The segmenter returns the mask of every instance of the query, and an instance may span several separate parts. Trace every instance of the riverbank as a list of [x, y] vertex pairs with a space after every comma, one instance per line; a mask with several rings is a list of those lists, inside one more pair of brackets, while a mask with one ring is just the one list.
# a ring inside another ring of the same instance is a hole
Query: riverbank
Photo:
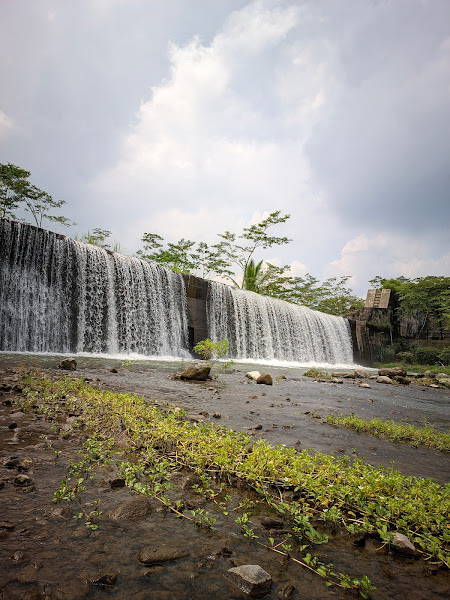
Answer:
[[[7, 563], [15, 578], [8, 583], [8, 593], [12, 592], [14, 585], [51, 592], [50, 597], [96, 598], [102, 594], [101, 571], [111, 569], [118, 579], [109, 589], [113, 597], [121, 598], [125, 589], [132, 590], [126, 597], [147, 598], [150, 584], [153, 597], [199, 598], [215, 596], [219, 598], [238, 598], [242, 595], [223, 575], [234, 564], [259, 564], [273, 577], [273, 584], [268, 598], [286, 597], [291, 585], [295, 588], [291, 597], [323, 598], [328, 596], [347, 597], [347, 593], [335, 587], [327, 591], [319, 577], [293, 561], [259, 544], [271, 545], [270, 537], [284, 542], [290, 518], [280, 518], [282, 531], [267, 531], [263, 519], [276, 518], [258, 502], [260, 498], [247, 487], [226, 487], [215, 502], [198, 492], [205, 482], [189, 483], [189, 473], [182, 470], [175, 488], [171, 488], [171, 501], [189, 503], [196, 519], [215, 519], [214, 529], [193, 524], [187, 518], [178, 518], [157, 499], [150, 500], [151, 510], [139, 524], [131, 524], [104, 517], [131, 496], [128, 488], [112, 488], [111, 482], [120, 478], [114, 468], [116, 457], [109, 464], [99, 465], [83, 496], [88, 504], [100, 496], [102, 511], [97, 530], [84, 525], [85, 516], [72, 520], [73, 514], [52, 515], [56, 507], [51, 500], [67, 473], [69, 460], [75, 461], [86, 431], [62, 438], [56, 429], [70, 425], [75, 415], [69, 411], [52, 421], [43, 413], [18, 416], [16, 407], [2, 404], [2, 453], [5, 459], [12, 448], [19, 461], [31, 457], [33, 464], [26, 473], [34, 482], [28, 486], [15, 485], [19, 464], [8, 471], [8, 480], [1, 491], [5, 505], [13, 510], [12, 529], [4, 528], [11, 556], [17, 551], [29, 555], [23, 560], [8, 559]], [[148, 403], [156, 401], [163, 411], [167, 409], [167, 396], [174, 395], [174, 384], [180, 384], [172, 409], [179, 408], [181, 396], [191, 407], [188, 422], [193, 425], [202, 420], [223, 423], [239, 417], [230, 415], [232, 407], [239, 414], [238, 404], [260, 400], [260, 404], [274, 404], [275, 394], [284, 393], [291, 384], [312, 403], [311, 395], [293, 377], [272, 388], [241, 383], [243, 373], [221, 374], [215, 383], [193, 384], [166, 379], [174, 364], [133, 371], [134, 365], [111, 374], [110, 368], [82, 367], [80, 374], [102, 389], [147, 386]], [[330, 538], [326, 544], [310, 544], [312, 551], [323, 563], [333, 562], [338, 572], [350, 572], [352, 578], [366, 574], [377, 587], [374, 598], [414, 597], [419, 598], [445, 598], [449, 574], [419, 559], [401, 557], [381, 548], [381, 541], [369, 536], [361, 546], [353, 546], [355, 539], [335, 525], [323, 522], [316, 530]], [[179, 553], [188, 553], [155, 566], [143, 566], [136, 558], [141, 548], [150, 545], [161, 547], [163, 540]], [[41, 555], [43, 545], [55, 547], [68, 546], [67, 557], [53, 561], [51, 569], [48, 559], [35, 558], [42, 567], [33, 566], [31, 554]], [[194, 411], [211, 396], [228, 408], [229, 412], [215, 413], [194, 416]], [[248, 432], [251, 445], [263, 434], [291, 433], [290, 429], [272, 426], [272, 432], [264, 432], [258, 421]], [[70, 555], [79, 569], [69, 569], [76, 581], [76, 591], [68, 591], [70, 584], [62, 574]], [[422, 405], [416, 410], [424, 410], [423, 402], [435, 405], [428, 392], [420, 397]], [[254, 419], [269, 415], [251, 409], [247, 403], [248, 415]], [[258, 538], [241, 535], [245, 524]], [[8, 390], [1, 399], [6, 402], [18, 393]], [[285, 396], [283, 405], [299, 404], [300, 397], [288, 401]], [[321, 384], [305, 381], [306, 385], [322, 389]], [[219, 506], [226, 496], [231, 496], [224, 509]], [[38, 516], [39, 523], [30, 524], [31, 515]], [[17, 427], [11, 429], [8, 420], [15, 419]], [[129, 447], [119, 452], [135, 452], [136, 448]], [[45, 375], [61, 374], [50, 368]], [[315, 422], [307, 415], [303, 415], [307, 423]], [[248, 524], [242, 521], [245, 513], [249, 518]], [[229, 394], [236, 399], [231, 406]], [[439, 421], [437, 409], [433, 417]]]

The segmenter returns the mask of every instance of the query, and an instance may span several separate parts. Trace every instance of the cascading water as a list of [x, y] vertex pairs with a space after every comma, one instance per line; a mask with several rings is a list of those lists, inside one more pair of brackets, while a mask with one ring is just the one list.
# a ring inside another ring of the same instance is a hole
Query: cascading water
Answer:
[[122, 353], [136, 353], [151, 356], [187, 356], [187, 305], [183, 277], [160, 266], [75, 241], [67, 237], [16, 222], [0, 219], [0, 351]]
[[351, 364], [353, 360], [352, 343], [348, 321], [342, 318], [326, 314], [280, 300], [245, 291], [234, 289], [226, 285], [214, 282], [210, 282], [207, 300], [207, 312], [210, 337], [213, 342], [226, 338], [230, 347], [229, 356], [236, 359], [277, 360], [301, 363], [310, 363]]

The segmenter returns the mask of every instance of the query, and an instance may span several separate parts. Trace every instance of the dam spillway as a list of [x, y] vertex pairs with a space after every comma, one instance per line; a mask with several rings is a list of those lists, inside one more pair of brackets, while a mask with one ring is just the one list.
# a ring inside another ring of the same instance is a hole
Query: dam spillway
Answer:
[[274, 360], [301, 363], [351, 364], [353, 360], [350, 330], [347, 320], [279, 300], [232, 288], [224, 284], [175, 273], [157, 264], [113, 252], [23, 223], [0, 218], [0, 352], [92, 353], [96, 354], [189, 357], [194, 343], [207, 337], [214, 341], [226, 338], [230, 347], [229, 358], [262, 361]]

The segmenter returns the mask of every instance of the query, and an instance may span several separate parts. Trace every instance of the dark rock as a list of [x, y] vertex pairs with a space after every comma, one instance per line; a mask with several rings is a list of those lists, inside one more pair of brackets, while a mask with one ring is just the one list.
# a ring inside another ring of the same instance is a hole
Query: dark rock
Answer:
[[170, 546], [161, 546], [157, 547], [150, 545], [142, 548], [137, 554], [137, 560], [141, 563], [146, 565], [157, 564], [175, 560], [189, 556], [189, 551]]
[[209, 378], [211, 367], [207, 365], [201, 364], [195, 364], [186, 368], [180, 375], [180, 379], [184, 380], [188, 380], [205, 381]]
[[121, 478], [117, 478], [110, 480], [109, 484], [112, 489], [116, 489], [125, 487], [125, 479]]
[[9, 556], [9, 559], [14, 561], [15, 562], [23, 562], [29, 559], [29, 555], [23, 551], [22, 550], [18, 550]]
[[256, 383], [259, 384], [271, 385], [273, 384], [271, 375], [267, 373], [263, 373], [257, 378]]
[[7, 521], [1, 521], [0, 524], [0, 529], [11, 531], [12, 530], [15, 528], [15, 524], [11, 523]]
[[29, 470], [33, 465], [33, 461], [30, 457], [26, 457], [19, 460], [17, 466], [17, 470], [20, 472], [25, 472]]
[[406, 377], [402, 376], [394, 376], [393, 379], [397, 382], [403, 385], [408, 385], [410, 384], [410, 380]]
[[407, 373], [406, 370], [398, 367], [392, 367], [394, 368], [379, 369], [378, 371], [378, 375], [381, 376], [391, 377], [399, 376], [406, 377]]
[[9, 424], [8, 428], [12, 430], [12, 429], [16, 429], [18, 426], [19, 425], [15, 422], [13, 422]]
[[280, 520], [273, 518], [269, 517], [265, 517], [261, 519], [261, 523], [264, 528], [269, 529], [279, 529], [283, 528], [283, 522]]
[[19, 466], [20, 461], [19, 457], [14, 456], [3, 460], [2, 465], [3, 463], [3, 466], [9, 469], [15, 469]]
[[391, 547], [395, 552], [404, 556], [412, 557], [416, 556], [416, 551], [414, 546], [407, 537], [403, 534], [395, 532], [392, 540], [390, 544]]
[[60, 362], [58, 366], [59, 369], [70, 370], [76, 370], [77, 366], [77, 363], [75, 359], [71, 358], [69, 359], [65, 359]]
[[33, 483], [32, 479], [27, 475], [23, 474], [20, 474], [15, 477], [14, 481], [14, 485], [18, 486], [19, 487], [23, 487], [32, 485]]
[[354, 546], [361, 547], [365, 546], [365, 543], [368, 536], [367, 532], [364, 532], [360, 534], [354, 539], [353, 544]]
[[219, 413], [214, 413], [213, 416], [213, 418], [218, 419], [222, 418], [221, 417], [221, 414]]
[[259, 424], [255, 426], [254, 429], [257, 430], [262, 430], [262, 425]]
[[92, 578], [92, 583], [95, 585], [99, 585], [112, 586], [116, 584], [118, 574], [116, 572], [110, 571], [108, 572], [102, 573], [97, 576], [93, 579]]
[[109, 517], [115, 520], [131, 522], [143, 521], [151, 512], [151, 505], [147, 498], [138, 496], [124, 502], [118, 506], [109, 513]]
[[119, 371], [115, 368], [111, 368], [110, 371], [111, 373], [115, 373], [116, 375], [118, 372]]
[[243, 565], [229, 569], [225, 575], [230, 581], [251, 598], [257, 598], [266, 595], [270, 590], [272, 582], [271, 576], [258, 565]]
[[292, 595], [295, 589], [293, 585], [289, 583], [285, 583], [287, 584], [283, 584], [278, 590], [277, 593], [277, 597], [281, 600], [288, 600]]

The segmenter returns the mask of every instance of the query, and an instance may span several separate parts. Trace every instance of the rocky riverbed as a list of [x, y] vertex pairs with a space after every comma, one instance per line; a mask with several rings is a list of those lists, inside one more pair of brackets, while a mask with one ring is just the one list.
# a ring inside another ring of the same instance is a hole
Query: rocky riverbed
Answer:
[[[282, 540], [287, 524], [257, 504], [258, 497], [236, 485], [226, 490], [231, 498], [228, 516], [195, 492], [195, 478], [188, 472], [174, 472], [172, 496], [193, 510], [202, 509], [216, 519], [215, 530], [207, 531], [175, 516], [158, 502], [131, 494], [116, 473], [115, 462], [99, 468], [84, 493], [83, 503], [100, 509], [99, 529], [86, 528], [83, 519], [74, 519], [78, 510], [73, 502], [52, 503], [52, 499], [82, 443], [82, 435], [57, 436], [56, 429], [70, 424], [71, 415], [62, 415], [57, 423], [38, 413], [23, 414], [13, 404], [20, 392], [16, 370], [19, 363], [33, 358], [0, 356], [2, 395], [0, 399], [0, 494], [2, 510], [0, 520], [0, 599], [95, 599], [104, 597], [137, 599], [235, 599], [249, 597], [229, 569], [256, 564], [270, 576], [270, 586], [260, 592], [265, 598], [349, 598], [353, 594], [337, 588], [327, 589], [318, 577], [292, 561], [257, 544], [271, 537]], [[181, 367], [172, 363], [138, 363], [130, 365], [99, 359], [79, 359], [76, 374], [105, 389], [137, 392], [163, 405], [169, 402], [187, 410], [193, 420], [210, 420], [279, 443], [331, 453], [365, 456], [368, 462], [390, 464], [392, 460], [401, 473], [436, 478], [441, 484], [449, 480], [448, 454], [391, 442], [334, 428], [313, 417], [352, 411], [366, 418], [378, 416], [420, 424], [426, 420], [444, 430], [448, 425], [448, 390], [374, 385], [361, 389], [352, 380], [341, 384], [313, 381], [303, 377], [300, 370], [271, 368], [274, 386], [260, 386], [244, 377], [249, 366], [236, 365], [233, 373], [219, 373], [217, 380], [201, 383], [184, 382], [167, 378]], [[354, 540], [346, 533], [332, 527], [323, 528], [331, 541], [313, 550], [321, 559], [354, 576], [368, 575], [377, 589], [372, 595], [374, 599], [407, 598], [414, 600], [446, 599], [450, 583], [449, 573], [420, 559], [391, 552], [376, 539]], [[233, 509], [246, 502], [254, 503], [249, 510], [257, 541], [242, 537]], [[41, 367], [56, 374], [57, 358], [41, 358]]]

